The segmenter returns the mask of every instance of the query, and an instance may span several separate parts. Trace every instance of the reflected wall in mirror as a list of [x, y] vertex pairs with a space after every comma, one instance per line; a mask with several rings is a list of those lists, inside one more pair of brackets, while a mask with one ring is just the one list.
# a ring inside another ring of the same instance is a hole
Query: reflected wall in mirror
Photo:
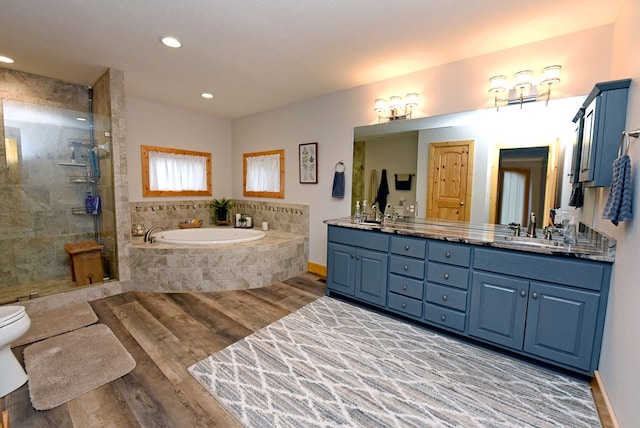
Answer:
[[[519, 197], [530, 202], [526, 210], [537, 209], [538, 225], [546, 224], [549, 209], [567, 206], [570, 193], [570, 184], [567, 177], [561, 176], [561, 171], [570, 169], [563, 164], [572, 162], [569, 156], [566, 160], [562, 153], [570, 153], [575, 135], [572, 119], [584, 100], [583, 96], [552, 100], [546, 107], [544, 102], [527, 104], [521, 109], [517, 106], [508, 106], [498, 110], [488, 109], [392, 122], [354, 128], [354, 150], [352, 188], [352, 214], [357, 200], [370, 199], [379, 185], [380, 171], [385, 168], [390, 179], [388, 202], [396, 208], [401, 204], [416, 204], [416, 218], [437, 217], [437, 209], [428, 212], [430, 192], [429, 187], [430, 163], [435, 143], [455, 144], [465, 141], [472, 141], [473, 155], [469, 157], [469, 184], [464, 194], [469, 193], [469, 199], [455, 201], [458, 205], [462, 201], [468, 208], [465, 221], [476, 223], [498, 223], [506, 220], [498, 217], [498, 202], [510, 204], [506, 196], [498, 196], [498, 183], [501, 150], [529, 148], [542, 148], [547, 151], [546, 171], [535, 173], [531, 169], [530, 176], [537, 174], [535, 190], [530, 184], [527, 188], [528, 193]], [[413, 173], [410, 193], [393, 192], [395, 174]], [[375, 169], [378, 173], [376, 183], [370, 172]]]

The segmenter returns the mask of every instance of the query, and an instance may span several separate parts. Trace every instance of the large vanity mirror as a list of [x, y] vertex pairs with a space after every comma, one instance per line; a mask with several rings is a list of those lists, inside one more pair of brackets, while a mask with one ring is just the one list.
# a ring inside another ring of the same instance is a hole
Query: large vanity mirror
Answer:
[[573, 97], [535, 103], [489, 109], [389, 122], [354, 128], [352, 195], [352, 213], [357, 201], [367, 200], [370, 207], [379, 198], [378, 193], [384, 171], [388, 188], [387, 202], [396, 213], [424, 218], [465, 221], [475, 223], [527, 223], [530, 211], [536, 212], [538, 226], [548, 224], [549, 209], [562, 206], [568, 201], [571, 185], [564, 171], [568, 172], [575, 130], [572, 119], [585, 97]]

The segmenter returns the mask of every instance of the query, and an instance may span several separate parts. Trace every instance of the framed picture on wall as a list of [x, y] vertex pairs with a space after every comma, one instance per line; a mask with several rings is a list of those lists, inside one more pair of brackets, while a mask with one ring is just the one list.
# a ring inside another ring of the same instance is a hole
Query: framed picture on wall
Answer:
[[303, 184], [317, 184], [317, 160], [318, 142], [299, 144], [299, 182]]

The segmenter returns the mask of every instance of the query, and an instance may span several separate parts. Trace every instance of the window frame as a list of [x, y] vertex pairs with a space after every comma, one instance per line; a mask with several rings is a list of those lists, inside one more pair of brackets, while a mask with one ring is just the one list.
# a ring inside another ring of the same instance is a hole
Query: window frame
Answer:
[[[212, 154], [207, 152], [203, 152], [180, 149], [176, 149], [156, 146], [141, 145], [142, 173], [142, 183], [143, 197], [164, 197], [187, 196], [212, 196]], [[149, 171], [149, 152], [159, 152], [173, 154], [206, 157], [206, 180], [207, 190], [185, 190], [181, 191], [153, 190], [150, 189]]]
[[[277, 149], [279, 150], [264, 151], [260, 152], [246, 153], [243, 154], [243, 195], [251, 197], [269, 198], [284, 199], [285, 162], [284, 149]], [[247, 183], [247, 158], [256, 157], [267, 156], [269, 155], [279, 155], [280, 165], [280, 189], [278, 192], [258, 191], [247, 191], [246, 187]]]

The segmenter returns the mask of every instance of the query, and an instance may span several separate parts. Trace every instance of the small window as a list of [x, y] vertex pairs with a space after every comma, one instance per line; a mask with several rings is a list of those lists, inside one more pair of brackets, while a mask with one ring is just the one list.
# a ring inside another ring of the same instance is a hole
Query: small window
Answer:
[[243, 195], [247, 196], [284, 199], [284, 149], [278, 150], [243, 154]]
[[211, 166], [211, 154], [209, 153], [141, 145], [142, 155], [143, 196], [212, 196]]

